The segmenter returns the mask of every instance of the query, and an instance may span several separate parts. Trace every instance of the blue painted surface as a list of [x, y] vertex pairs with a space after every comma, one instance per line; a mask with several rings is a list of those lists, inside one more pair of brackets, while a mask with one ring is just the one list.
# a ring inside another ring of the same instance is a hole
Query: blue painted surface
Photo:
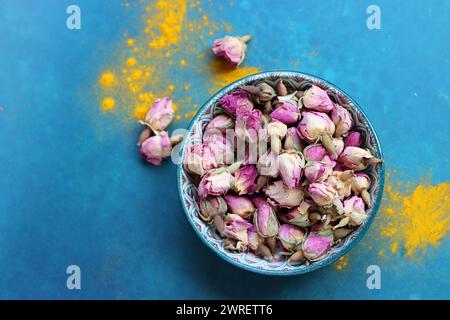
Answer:
[[[168, 162], [158, 168], [148, 166], [138, 158], [134, 144], [140, 127], [114, 123], [107, 116], [96, 117], [99, 105], [91, 87], [115, 45], [122, 40], [123, 31], [129, 31], [139, 12], [124, 10], [119, 1], [0, 1], [0, 126], [0, 298], [272, 298], [279, 299], [368, 298], [449, 298], [449, 240], [430, 251], [420, 264], [400, 256], [384, 260], [365, 248], [377, 238], [369, 233], [351, 253], [350, 265], [341, 272], [333, 266], [302, 276], [286, 278], [271, 278], [240, 270], [224, 262], [200, 242], [187, 222], [178, 200], [176, 188], [176, 167]], [[213, 19], [222, 19], [231, 23], [236, 34], [251, 33], [253, 38], [245, 65], [259, 66], [263, 70], [293, 68], [294, 61], [300, 61], [299, 70], [325, 78], [349, 93], [364, 109], [371, 120], [382, 142], [387, 166], [403, 172], [408, 180], [415, 181], [431, 171], [434, 182], [449, 181], [449, 133], [448, 117], [450, 78], [450, 30], [448, 22], [450, 7], [449, 1], [410, 2], [376, 1], [382, 11], [382, 30], [370, 31], [365, 26], [368, 1], [334, 1], [322, 6], [315, 1], [297, 1], [275, 6], [268, 1], [259, 1], [258, 10], [254, 9], [251, 1], [237, 1], [231, 6], [207, 13]], [[76, 3], [82, 8], [82, 30], [70, 31], [65, 28], [66, 6]], [[369, 291], [366, 286], [366, 266], [377, 263], [382, 269], [382, 290]], [[82, 291], [66, 290], [66, 266], [78, 264], [82, 271]], [[172, 127], [187, 127], [188, 123], [181, 120]], [[204, 102], [209, 94], [199, 89], [199, 94]], [[310, 55], [316, 49], [320, 55]]]

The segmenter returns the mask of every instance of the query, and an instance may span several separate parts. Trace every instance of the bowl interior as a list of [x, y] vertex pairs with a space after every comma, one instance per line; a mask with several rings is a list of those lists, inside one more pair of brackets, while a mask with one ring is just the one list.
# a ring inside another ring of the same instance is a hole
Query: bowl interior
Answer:
[[[351, 249], [363, 236], [372, 222], [378, 209], [381, 200], [384, 183], [384, 165], [369, 166], [364, 172], [369, 175], [372, 180], [372, 185], [369, 192], [373, 200], [373, 206], [367, 210], [369, 217], [362, 225], [332, 248], [322, 260], [306, 265], [294, 265], [287, 262], [284, 258], [267, 261], [250, 252], [239, 253], [227, 251], [222, 240], [215, 230], [214, 226], [206, 223], [198, 217], [197, 188], [193, 183], [190, 176], [184, 169], [181, 162], [178, 167], [178, 189], [183, 208], [189, 221], [201, 240], [225, 260], [241, 268], [251, 271], [269, 275], [291, 275], [309, 272], [327, 265], [335, 261]], [[243, 85], [253, 85], [263, 81], [270, 82], [282, 77], [290, 92], [294, 87], [302, 91], [302, 86], [316, 85], [327, 91], [333, 101], [346, 107], [352, 114], [354, 121], [354, 128], [362, 132], [363, 138], [362, 147], [369, 149], [377, 158], [382, 158], [381, 147], [373, 128], [369, 121], [359, 106], [345, 93], [330, 83], [314, 76], [298, 72], [284, 71], [276, 71], [257, 74], [246, 77], [231, 84], [221, 90], [209, 99], [199, 111], [189, 126], [188, 133], [183, 142], [181, 154], [181, 159], [185, 158], [185, 146], [194, 143], [202, 143], [202, 130], [220, 110], [219, 105], [220, 98]]]

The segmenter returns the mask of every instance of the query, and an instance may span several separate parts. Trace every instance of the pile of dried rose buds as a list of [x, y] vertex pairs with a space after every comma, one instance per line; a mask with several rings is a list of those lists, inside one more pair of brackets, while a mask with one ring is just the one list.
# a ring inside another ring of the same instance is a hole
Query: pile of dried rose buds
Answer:
[[170, 136], [165, 130], [173, 120], [174, 112], [171, 100], [167, 97], [162, 97], [164, 98], [157, 99], [149, 110], [144, 120], [139, 122], [145, 126], [145, 127], [140, 136], [137, 145], [140, 146], [140, 152], [143, 158], [148, 162], [154, 165], [160, 165], [164, 159], [170, 156], [172, 151], [173, 146], [181, 142], [183, 137], [179, 135]]
[[228, 250], [241, 252], [249, 250], [269, 260], [287, 258], [290, 263], [309, 264], [324, 258], [329, 250], [339, 243], [368, 218], [366, 211], [371, 205], [370, 193], [371, 180], [364, 170], [370, 165], [381, 163], [380, 159], [374, 157], [369, 150], [362, 148], [362, 134], [352, 129], [354, 125], [352, 115], [347, 108], [332, 101], [326, 91], [310, 83], [301, 91], [289, 90], [281, 78], [273, 81], [261, 82], [254, 86], [244, 86], [220, 98], [219, 112], [202, 130], [202, 142], [187, 145], [183, 165], [198, 188], [199, 217], [206, 222], [214, 224]]

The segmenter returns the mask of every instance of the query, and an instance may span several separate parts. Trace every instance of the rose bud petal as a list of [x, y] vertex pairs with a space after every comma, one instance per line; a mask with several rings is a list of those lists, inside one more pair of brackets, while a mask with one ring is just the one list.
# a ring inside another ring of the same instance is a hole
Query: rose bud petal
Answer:
[[270, 198], [269, 202], [276, 206], [290, 208], [300, 205], [302, 201], [304, 196], [304, 192], [300, 188], [296, 188], [290, 189], [281, 181], [275, 181], [264, 188], [264, 193]]
[[210, 150], [214, 157], [217, 165], [230, 164], [234, 163], [234, 149], [233, 145], [225, 136], [221, 135], [212, 135], [208, 136], [203, 137], [204, 142], [208, 145]]
[[300, 181], [302, 176], [303, 170], [302, 168], [305, 166], [305, 160], [302, 154], [283, 152], [278, 158], [278, 166], [280, 175], [285, 185], [290, 189], [296, 188], [300, 185]]
[[253, 217], [253, 223], [259, 235], [264, 238], [273, 237], [278, 234], [279, 227], [279, 223], [276, 216], [272, 206], [267, 203], [263, 198], [256, 198], [259, 199], [255, 203], [257, 209]]
[[267, 126], [267, 133], [270, 140], [271, 150], [277, 154], [281, 151], [281, 147], [282, 147], [281, 141], [285, 136], [287, 133], [287, 127], [284, 123], [277, 121], [271, 121]]
[[351, 187], [353, 192], [357, 193], [355, 194], [359, 194], [364, 190], [370, 189], [371, 181], [367, 174], [361, 173], [357, 173], [353, 174]]
[[341, 106], [336, 104], [334, 109], [332, 110], [331, 117], [332, 120], [335, 125], [335, 136], [339, 138], [340, 137], [348, 132], [351, 128], [353, 124], [352, 117], [349, 111], [345, 108]]
[[345, 136], [344, 143], [345, 147], [349, 146], [354, 147], [360, 147], [362, 143], [362, 137], [360, 132], [356, 131], [350, 131], [346, 137]]
[[241, 247], [244, 251], [247, 247], [248, 243], [248, 237], [247, 230], [253, 227], [251, 223], [247, 222], [246, 220], [235, 214], [227, 214], [224, 219], [225, 223], [224, 232], [224, 236], [232, 238], [241, 242], [240, 246], [235, 247]]
[[312, 85], [312, 87], [305, 91], [301, 99], [302, 104], [308, 109], [322, 112], [326, 112], [331, 111], [334, 107], [333, 103], [326, 92], [322, 89], [317, 86]]
[[278, 160], [277, 156], [274, 152], [270, 151], [269, 151], [263, 155], [258, 159], [257, 168], [258, 171], [260, 175], [264, 176], [275, 177], [278, 175]]
[[235, 67], [241, 64], [245, 57], [245, 53], [247, 48], [246, 42], [250, 40], [251, 37], [247, 35], [243, 37], [225, 36], [224, 38], [220, 39], [216, 39], [213, 44], [212, 50], [215, 55], [220, 58], [225, 60]]
[[342, 200], [347, 197], [351, 194], [351, 179], [343, 179], [343, 177], [346, 173], [346, 171], [341, 172], [339, 171], [333, 171], [333, 173], [327, 178], [326, 182], [332, 186], [336, 191], [339, 199]]
[[247, 230], [248, 246], [251, 250], [256, 251], [257, 251], [260, 246], [263, 242], [263, 238], [261, 238], [257, 232], [255, 227], [252, 225], [253, 226], [248, 229]]
[[382, 162], [382, 160], [374, 157], [369, 150], [364, 149], [357, 147], [346, 147], [340, 156], [339, 155], [338, 161], [348, 169], [352, 169], [356, 171], [360, 171], [366, 169], [369, 164], [374, 163], [378, 163]]
[[172, 121], [174, 116], [174, 112], [172, 103], [171, 99], [167, 97], [163, 97], [158, 99], [155, 101], [145, 117], [144, 124], [149, 126], [154, 133], [164, 130]]
[[305, 235], [303, 230], [295, 226], [288, 224], [284, 224], [280, 226], [278, 234], [278, 238], [281, 242], [283, 248], [289, 252], [297, 251], [303, 240]]
[[252, 95], [252, 97], [256, 103], [260, 104], [264, 104], [269, 101], [276, 96], [276, 95], [275, 91], [273, 87], [264, 82], [260, 83], [256, 86], [242, 86], [241, 89], [246, 91], [247, 92]]
[[171, 153], [172, 148], [170, 139], [167, 132], [163, 131], [145, 140], [141, 145], [140, 152], [143, 158], [148, 162], [154, 165], [160, 165], [163, 159], [169, 157]]
[[[344, 142], [342, 138], [333, 138], [332, 141], [337, 157], [338, 156], [343, 152], [344, 148]], [[336, 157], [334, 160], [335, 160], [338, 158]]]
[[208, 171], [212, 169], [218, 167], [214, 155], [206, 142], [202, 144], [194, 144], [189, 146], [186, 151], [186, 155], [185, 159], [184, 166], [187, 172], [195, 174], [202, 176]]
[[199, 210], [200, 208], [199, 214], [200, 218], [206, 222], [211, 222], [216, 215], [222, 215], [226, 213], [228, 208], [227, 209], [227, 205], [225, 201], [222, 197], [207, 197], [209, 198], [201, 199], [199, 202]]
[[349, 217], [350, 218], [349, 225], [355, 226], [360, 225], [366, 220], [368, 216], [365, 211], [365, 207], [363, 199], [357, 196], [354, 196], [344, 201], [344, 209], [345, 215]]
[[204, 136], [212, 135], [209, 133], [211, 132], [215, 134], [220, 133], [220, 135], [225, 134], [227, 129], [231, 129], [234, 128], [234, 120], [229, 116], [224, 114], [220, 114], [212, 119], [208, 124], [205, 129]]
[[253, 194], [256, 188], [256, 181], [258, 174], [257, 170], [256, 170], [255, 166], [251, 165], [247, 165], [239, 169], [235, 174], [235, 183], [232, 189], [240, 195], [245, 194]]
[[307, 227], [311, 225], [312, 223], [309, 218], [308, 210], [312, 205], [308, 202], [304, 200], [303, 200], [299, 206], [294, 208], [289, 211], [287, 215], [289, 223], [298, 226], [303, 227]]
[[286, 151], [295, 152], [301, 152], [303, 149], [302, 143], [300, 137], [296, 128], [292, 127], [287, 129], [287, 131], [284, 144], [284, 148]]
[[219, 102], [224, 110], [230, 114], [235, 115], [238, 109], [246, 110], [249, 111], [253, 109], [253, 103], [248, 97], [246, 92], [242, 90], [238, 89], [229, 94], [227, 94], [220, 99]]
[[320, 260], [325, 257], [325, 256], [331, 249], [333, 241], [333, 233], [329, 230], [322, 232], [317, 233], [315, 232], [310, 232], [310, 233], [305, 240], [302, 245], [302, 249], [305, 257], [310, 261], [316, 261]]
[[305, 176], [309, 181], [313, 183], [316, 182], [321, 182], [325, 181], [332, 172], [333, 171], [332, 167], [328, 164], [318, 161], [308, 161], [304, 169], [305, 175]]
[[279, 121], [285, 124], [293, 124], [297, 123], [300, 117], [300, 114], [297, 106], [289, 102], [284, 102], [278, 107], [270, 114], [271, 118]]
[[320, 182], [322, 183], [311, 183], [308, 188], [308, 190], [309, 194], [316, 204], [320, 206], [327, 206], [332, 204], [333, 203], [333, 199], [335, 198], [337, 194], [335, 189], [329, 183], [325, 182]]
[[233, 214], [237, 214], [243, 218], [247, 219], [252, 216], [256, 209], [251, 200], [245, 197], [228, 194], [224, 197], [229, 209]]
[[327, 153], [326, 149], [325, 148], [322, 144], [314, 144], [307, 146], [303, 151], [306, 160], [309, 161], [321, 161]]
[[241, 141], [257, 142], [259, 134], [262, 129], [263, 114], [257, 109], [253, 110], [249, 110], [240, 108], [236, 112], [236, 122], [235, 129], [236, 135]]
[[205, 198], [209, 195], [213, 195], [217, 196], [222, 195], [228, 191], [232, 186], [234, 182], [233, 176], [224, 168], [216, 168], [218, 169], [213, 169], [207, 172], [202, 178], [199, 184], [198, 189], [198, 194], [201, 199]]

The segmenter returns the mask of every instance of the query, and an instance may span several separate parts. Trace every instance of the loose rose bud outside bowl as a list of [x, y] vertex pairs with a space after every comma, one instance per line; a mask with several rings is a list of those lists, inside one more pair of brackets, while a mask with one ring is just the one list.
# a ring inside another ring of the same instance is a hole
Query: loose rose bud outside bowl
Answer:
[[[324, 267], [336, 261], [345, 254], [362, 238], [369, 228], [375, 216], [381, 201], [384, 184], [384, 163], [368, 167], [364, 172], [370, 177], [372, 184], [369, 190], [373, 205], [366, 211], [369, 217], [363, 224], [331, 249], [324, 258], [308, 265], [302, 265], [292, 264], [284, 258], [276, 258], [271, 262], [250, 252], [232, 252], [226, 249], [224, 241], [216, 231], [214, 225], [204, 222], [199, 215], [197, 187], [192, 180], [192, 176], [186, 172], [182, 162], [178, 166], [178, 188], [181, 201], [184, 211], [192, 227], [203, 242], [222, 258], [234, 265], [247, 270], [263, 274], [280, 276], [302, 274]], [[181, 149], [181, 160], [186, 156], [186, 147], [193, 143], [201, 142], [202, 136], [201, 128], [205, 128], [214, 117], [220, 109], [219, 99], [242, 86], [254, 85], [264, 81], [268, 81], [282, 78], [287, 87], [305, 83], [313, 84], [325, 90], [334, 102], [347, 106], [351, 113], [354, 120], [353, 130], [361, 132], [362, 147], [369, 149], [375, 157], [382, 158], [381, 146], [374, 130], [366, 115], [354, 100], [348, 95], [334, 85], [320, 78], [304, 73], [288, 71], [276, 71], [272, 72], [264, 72], [246, 77], [227, 86], [211, 97], [196, 114], [189, 127]]]

